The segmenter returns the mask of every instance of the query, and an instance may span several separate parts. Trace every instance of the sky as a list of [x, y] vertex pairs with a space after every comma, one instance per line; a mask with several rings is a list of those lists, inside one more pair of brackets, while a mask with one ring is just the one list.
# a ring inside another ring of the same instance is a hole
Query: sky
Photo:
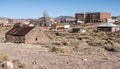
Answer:
[[111, 12], [113, 16], [117, 16], [120, 15], [120, 7], [119, 9], [120, 0], [0, 0], [0, 17], [17, 18], [39, 18], [43, 16], [43, 13], [46, 9], [48, 13], [48, 14], [50, 17], [65, 16], [75, 16], [75, 13], [88, 12]]

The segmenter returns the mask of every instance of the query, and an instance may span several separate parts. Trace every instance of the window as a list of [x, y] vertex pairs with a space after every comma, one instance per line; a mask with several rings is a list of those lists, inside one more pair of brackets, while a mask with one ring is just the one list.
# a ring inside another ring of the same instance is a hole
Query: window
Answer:
[[36, 42], [38, 39], [39, 38], [35, 38]]

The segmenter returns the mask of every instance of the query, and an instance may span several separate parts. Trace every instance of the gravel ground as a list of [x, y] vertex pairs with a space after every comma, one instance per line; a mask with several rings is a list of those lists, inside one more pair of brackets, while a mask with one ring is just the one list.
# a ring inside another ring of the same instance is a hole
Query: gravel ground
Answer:
[[67, 51], [63, 53], [59, 53], [49, 52], [49, 48], [47, 47], [46, 47], [39, 45], [24, 44], [20, 44], [4, 43], [0, 43], [0, 52], [5, 52], [9, 54], [9, 58], [11, 58], [11, 60], [17, 59], [21, 61], [21, 62], [25, 64], [25, 68], [23, 69], [120, 69], [120, 53], [114, 52], [109, 52], [103, 49], [104, 48], [94, 47], [79, 47], [78, 52], [74, 51], [71, 53], [67, 52]]

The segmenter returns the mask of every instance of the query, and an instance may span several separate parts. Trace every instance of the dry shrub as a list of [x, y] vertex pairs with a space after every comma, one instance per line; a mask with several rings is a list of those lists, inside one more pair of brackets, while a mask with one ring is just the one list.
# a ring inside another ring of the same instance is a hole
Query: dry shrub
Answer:
[[25, 63], [22, 63], [20, 60], [16, 59], [12, 61], [14, 62], [13, 63], [17, 65], [17, 67], [21, 68], [25, 68]]
[[78, 46], [74, 46], [73, 49], [73, 51], [78, 52], [78, 48], [80, 48]]
[[120, 52], [120, 46], [105, 46], [104, 49], [108, 51], [115, 52]]
[[115, 50], [113, 46], [105, 46], [104, 48], [105, 50], [115, 52]]
[[104, 49], [111, 52], [120, 52], [120, 46], [105, 46]]
[[77, 46], [81, 43], [78, 41], [72, 41], [70, 42], [72, 46]]
[[60, 55], [60, 54], [63, 55], [69, 55], [73, 53], [73, 47], [68, 46], [70, 47], [67, 46], [63, 46], [61, 47], [53, 47], [48, 51], [51, 52], [56, 53]]
[[58, 48], [54, 47], [52, 47], [50, 51], [53, 52], [57, 52], [58, 50]]
[[68, 32], [73, 33], [78, 33], [80, 30], [80, 28], [72, 28], [72, 30]]
[[84, 38], [80, 37], [77, 37], [78, 40], [82, 40]]
[[76, 36], [71, 36], [68, 38], [72, 39], [76, 39]]
[[57, 36], [61, 36], [63, 34], [59, 32], [56, 32], [55, 35]]
[[120, 44], [120, 38], [114, 38], [113, 41], [116, 42]]
[[106, 33], [104, 32], [99, 32], [98, 31], [97, 36], [101, 37], [102, 36], [106, 36]]
[[62, 44], [63, 45], [67, 46], [71, 44], [70, 43], [66, 41], [63, 41]]
[[54, 52], [59, 53], [57, 52], [64, 53], [62, 48], [58, 47], [52, 47], [50, 50], [50, 52]]
[[10, 60], [9, 55], [8, 53], [4, 52], [0, 52], [0, 61], [9, 60]]
[[89, 39], [89, 37], [88, 36], [84, 36], [84, 37], [81, 38], [83, 39]]
[[51, 44], [56, 45], [62, 45], [60, 41], [55, 41]]
[[69, 34], [66, 32], [55, 32], [55, 35], [58, 36], [65, 36]]
[[99, 40], [100, 41], [96, 41], [90, 40], [85, 42], [88, 43], [89, 46], [103, 46], [107, 43], [105, 42], [103, 42]]
[[21, 68], [25, 68], [25, 63], [23, 63], [18, 67]]
[[95, 46], [95, 43], [92, 41], [86, 41], [86, 44], [87, 42], [89, 46]]

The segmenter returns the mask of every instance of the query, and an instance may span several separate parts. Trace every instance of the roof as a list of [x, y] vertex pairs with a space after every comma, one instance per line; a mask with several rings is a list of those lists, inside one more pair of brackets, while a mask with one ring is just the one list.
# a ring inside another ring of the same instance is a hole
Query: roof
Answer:
[[112, 13], [110, 12], [82, 12], [80, 13], [75, 13], [77, 14], [81, 14], [92, 13]]
[[75, 21], [75, 18], [66, 18], [66, 21]]
[[97, 26], [98, 27], [117, 27], [119, 26], [112, 23], [105, 23]]
[[14, 27], [5, 34], [7, 35], [20, 36], [24, 36], [34, 28], [35, 27], [31, 27], [27, 26], [28, 27]]

